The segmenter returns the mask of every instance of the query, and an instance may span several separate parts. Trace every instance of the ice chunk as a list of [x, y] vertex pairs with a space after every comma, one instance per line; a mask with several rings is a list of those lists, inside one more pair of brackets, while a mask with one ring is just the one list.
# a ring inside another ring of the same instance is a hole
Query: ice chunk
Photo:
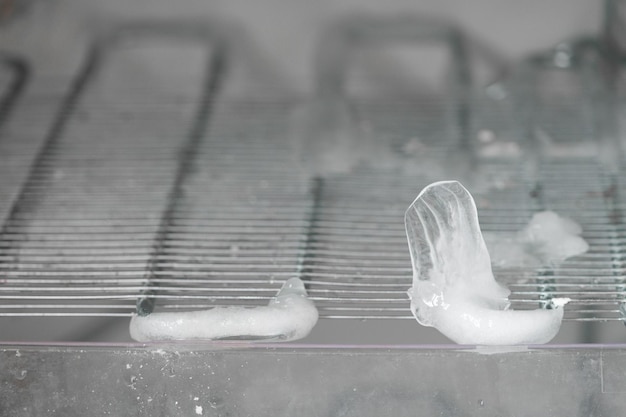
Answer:
[[[422, 191], [405, 213], [405, 223], [413, 269], [413, 286], [409, 291], [412, 312], [420, 324], [435, 327], [456, 343], [484, 345], [531, 344], [546, 343], [557, 334], [563, 316], [563, 305], [569, 300], [563, 299], [553, 299], [552, 309], [525, 311], [509, 310], [508, 290], [496, 282], [491, 267], [490, 256], [480, 230], [475, 202], [469, 192], [458, 181], [444, 181], [431, 184]], [[549, 219], [540, 218], [539, 224]]]
[[229, 338], [246, 339], [280, 340], [284, 341], [300, 339], [308, 335], [317, 322], [318, 312], [313, 302], [308, 297], [303, 283], [298, 277], [287, 280], [278, 293], [266, 306], [246, 308], [237, 306], [217, 307], [207, 310], [184, 312], [158, 312], [143, 316], [135, 315], [131, 318], [130, 327], [131, 337], [139, 342], [161, 340], [210, 339], [225, 339]]
[[580, 237], [582, 230], [581, 226], [572, 220], [567, 218], [561, 217], [557, 214], [551, 211], [543, 211], [545, 212], [536, 213], [528, 225], [521, 233], [520, 240], [530, 246], [543, 263], [556, 263], [561, 262], [568, 258], [584, 253], [589, 249], [587, 242]]
[[484, 237], [491, 256], [492, 264], [503, 267], [537, 266], [558, 264], [571, 257], [585, 253], [589, 248], [588, 243], [580, 236], [582, 229], [577, 223], [570, 219], [562, 217], [551, 211], [544, 211], [535, 214], [527, 226], [522, 230], [513, 234], [503, 234], [485, 233]]
[[[562, 307], [547, 310], [541, 309], [524, 311], [518, 310], [502, 309], [499, 304], [472, 294], [471, 296], [458, 292], [447, 292], [445, 300], [446, 304], [445, 308], [440, 308], [432, 325], [449, 338], [454, 341], [461, 344], [482, 345], [518, 345], [547, 343], [557, 334], [560, 328], [564, 311]], [[558, 304], [567, 299], [556, 299]]]

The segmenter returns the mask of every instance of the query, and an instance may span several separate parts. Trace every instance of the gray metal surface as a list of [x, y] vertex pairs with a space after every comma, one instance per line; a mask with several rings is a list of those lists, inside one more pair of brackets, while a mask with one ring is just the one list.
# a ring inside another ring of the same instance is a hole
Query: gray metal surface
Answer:
[[623, 347], [546, 348], [505, 352], [482, 352], [474, 349], [442, 348], [363, 349], [345, 347], [321, 348], [289, 346], [256, 347], [217, 345], [178, 345], [173, 346], [123, 347], [69, 347], [3, 346], [0, 352], [0, 412], [16, 416], [48, 415], [69, 416], [95, 415], [140, 416], [254, 415], [261, 416], [370, 416], [389, 415], [400, 416], [429, 415], [462, 416], [476, 415], [493, 416], [511, 415], [520, 416], [553, 415], [582, 416], [623, 416], [625, 409], [623, 397], [626, 386], [623, 370], [626, 365]]

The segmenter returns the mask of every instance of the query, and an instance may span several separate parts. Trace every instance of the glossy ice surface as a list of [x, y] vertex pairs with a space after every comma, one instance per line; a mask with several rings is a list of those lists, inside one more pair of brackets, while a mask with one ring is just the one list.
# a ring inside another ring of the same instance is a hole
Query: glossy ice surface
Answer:
[[206, 310], [182, 312], [158, 312], [143, 316], [134, 315], [131, 320], [130, 327], [131, 336], [138, 341], [200, 339], [223, 339], [227, 338], [248, 339], [258, 339], [295, 340], [305, 337], [317, 323], [318, 311], [312, 301], [308, 299], [303, 283], [298, 277], [287, 280], [277, 295], [267, 306], [246, 308], [234, 306], [230, 307], [217, 307]]
[[[487, 345], [507, 345], [547, 343], [558, 333], [563, 315], [563, 305], [567, 303], [568, 299], [554, 299], [550, 308], [530, 311], [509, 310], [508, 290], [497, 283], [492, 272], [490, 255], [479, 227], [476, 205], [471, 195], [458, 181], [442, 181], [427, 186], [420, 194], [406, 212], [405, 223], [413, 267], [413, 286], [409, 291], [412, 312], [420, 324], [435, 327], [456, 343]], [[545, 212], [535, 216], [528, 226], [509, 244], [517, 246], [515, 252], [534, 254], [541, 261], [556, 261], [586, 251], [587, 245], [578, 235], [581, 231], [578, 225], [551, 212]]]

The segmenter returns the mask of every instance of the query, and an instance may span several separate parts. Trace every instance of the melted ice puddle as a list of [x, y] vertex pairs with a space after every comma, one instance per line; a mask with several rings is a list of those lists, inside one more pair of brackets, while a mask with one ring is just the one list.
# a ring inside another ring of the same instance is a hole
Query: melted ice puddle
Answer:
[[[542, 309], [526, 311], [510, 310], [508, 297], [510, 291], [496, 282], [491, 267], [491, 258], [479, 227], [476, 207], [472, 195], [457, 181], [444, 181], [429, 185], [421, 192], [405, 214], [405, 223], [413, 268], [413, 286], [409, 291], [412, 312], [420, 324], [435, 327], [453, 341], [463, 344], [490, 345], [540, 344], [550, 341], [558, 332], [563, 316], [563, 307], [570, 299], [558, 298], [552, 300], [552, 309]], [[525, 257], [554, 262], [582, 253], [589, 247], [579, 236], [581, 230], [578, 225], [551, 212], [537, 214], [526, 228], [510, 241], [520, 249], [503, 257], [510, 261], [523, 262]]]
[[205, 339], [209, 340], [235, 338], [240, 339], [289, 341], [305, 337], [317, 323], [318, 312], [314, 304], [308, 297], [303, 282], [298, 278], [292, 278], [286, 281], [276, 296], [265, 306], [247, 308], [236, 306], [225, 307], [221, 306], [206, 310], [185, 312], [158, 312], [143, 316], [135, 315], [131, 318], [130, 327], [131, 337], [138, 341]]

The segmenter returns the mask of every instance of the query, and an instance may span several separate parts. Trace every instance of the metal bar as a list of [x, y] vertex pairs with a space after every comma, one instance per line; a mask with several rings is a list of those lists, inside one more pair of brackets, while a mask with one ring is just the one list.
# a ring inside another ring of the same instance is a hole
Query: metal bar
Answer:
[[309, 217], [306, 222], [306, 229], [304, 233], [304, 237], [301, 249], [299, 249], [298, 258], [296, 262], [296, 276], [304, 280], [305, 284], [311, 285], [311, 283], [305, 272], [308, 266], [311, 262], [310, 258], [315, 259], [315, 255], [310, 252], [315, 238], [315, 234], [322, 198], [322, 189], [324, 180], [320, 177], [317, 177], [312, 180], [312, 186], [311, 191], [312, 199], [311, 208], [309, 213]]
[[[147, 268], [148, 284], [148, 289], [144, 290], [137, 302], [137, 314], [144, 316], [150, 314], [155, 306], [154, 292], [159, 285], [149, 280], [154, 276], [155, 272], [161, 269], [157, 261], [165, 250], [166, 240], [181, 198], [182, 186], [192, 170], [192, 160], [208, 126], [213, 108], [214, 100], [219, 91], [226, 65], [226, 53], [225, 44], [218, 38], [214, 36], [207, 37], [203, 36], [204, 40], [208, 41], [214, 48], [208, 63], [204, 83], [202, 87], [203, 94], [194, 119], [195, 121], [189, 133], [187, 141], [183, 146], [179, 158], [178, 170], [167, 196], [167, 206], [164, 211], [153, 247], [153, 254]], [[183, 25], [183, 31], [187, 29]]]
[[606, 45], [609, 52], [614, 59], [619, 62], [624, 62], [624, 53], [626, 49], [626, 26], [624, 23], [624, 13], [626, 13], [626, 8], [623, 1], [619, 0], [604, 0], [604, 13], [601, 37], [601, 41]]
[[9, 54], [0, 53], [0, 65], [4, 66], [10, 70], [12, 74], [12, 78], [10, 83], [6, 89], [0, 97], [0, 128], [6, 123], [14, 106], [21, 95], [30, 78], [31, 72], [28, 62], [21, 57]]

